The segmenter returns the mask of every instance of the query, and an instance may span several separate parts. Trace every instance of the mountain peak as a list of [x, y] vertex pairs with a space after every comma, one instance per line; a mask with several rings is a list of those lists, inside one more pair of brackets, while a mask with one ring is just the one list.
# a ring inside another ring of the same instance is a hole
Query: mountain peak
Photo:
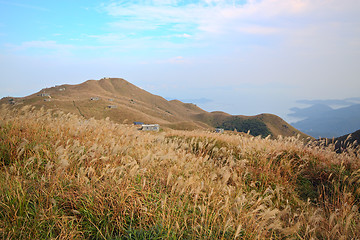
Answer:
[[[235, 116], [219, 111], [210, 113], [191, 103], [184, 103], [178, 100], [168, 101], [162, 97], [150, 93], [140, 88], [121, 78], [103, 78], [99, 80], [89, 80], [77, 85], [62, 85], [44, 89], [32, 95], [11, 102], [13, 108], [22, 105], [31, 105], [48, 109], [56, 109], [80, 115], [86, 118], [95, 118], [99, 119], [108, 117], [115, 122], [134, 122], [155, 123], [159, 124], [163, 127], [168, 127], [176, 129], [212, 129], [215, 127], [222, 126], [225, 122], [230, 126], [229, 130], [235, 128], [244, 131], [257, 132], [251, 130], [252, 126], [257, 128], [261, 125], [266, 131], [266, 133], [270, 133], [275, 137], [279, 135], [290, 136], [299, 134], [300, 132], [293, 128], [280, 118], [274, 115], [264, 114], [256, 116]], [[0, 103], [10, 104], [4, 98]]]

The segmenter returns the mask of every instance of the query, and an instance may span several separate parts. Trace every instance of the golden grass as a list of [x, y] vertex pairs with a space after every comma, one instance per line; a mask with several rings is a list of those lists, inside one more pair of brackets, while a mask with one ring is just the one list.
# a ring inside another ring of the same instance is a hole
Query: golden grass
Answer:
[[304, 144], [297, 138], [264, 139], [247, 135], [218, 134], [202, 131], [182, 131], [170, 130], [158, 133], [141, 132], [132, 126], [113, 123], [108, 119], [101, 120], [85, 119], [74, 115], [48, 110], [39, 110], [26, 106], [19, 110], [11, 110], [2, 106], [0, 117], [0, 236], [5, 239], [42, 239], [46, 238], [67, 239], [281, 239], [355, 239], [360, 237], [360, 214], [358, 209], [360, 189], [359, 158], [355, 151], [342, 154], [335, 154], [331, 148]]

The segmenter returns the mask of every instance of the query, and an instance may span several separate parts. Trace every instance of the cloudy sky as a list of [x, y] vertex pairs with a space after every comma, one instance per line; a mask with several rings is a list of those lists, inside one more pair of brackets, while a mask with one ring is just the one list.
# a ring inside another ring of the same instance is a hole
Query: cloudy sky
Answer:
[[360, 0], [159, 0], [107, 1], [69, 0], [55, 1], [33, 0], [0, 0], [0, 96], [26, 96], [43, 88], [61, 84], [77, 84], [89, 79], [99, 79], [103, 77], [121, 77], [150, 92], [167, 98], [191, 101], [208, 111], [221, 110], [232, 114], [253, 115], [261, 113], [273, 113], [285, 118], [289, 108], [296, 106], [296, 101], [303, 99], [339, 99], [360, 97]]

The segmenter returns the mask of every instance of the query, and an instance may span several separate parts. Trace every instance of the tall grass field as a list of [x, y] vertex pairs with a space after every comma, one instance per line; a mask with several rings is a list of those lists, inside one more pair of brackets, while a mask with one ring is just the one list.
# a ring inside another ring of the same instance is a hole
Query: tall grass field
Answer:
[[100, 120], [88, 119], [51, 110], [45, 111], [26, 106], [19, 110], [12, 110], [4, 106], [0, 109], [0, 239], [360, 239], [360, 214], [359, 210], [360, 190], [359, 150], [350, 150], [341, 154], [335, 154], [332, 145], [325, 147], [309, 143], [304, 143], [298, 138], [284, 138], [272, 139], [232, 133], [219, 134], [203, 131], [185, 131], [165, 130], [157, 133], [139, 131], [135, 126], [112, 123], [109, 119]]

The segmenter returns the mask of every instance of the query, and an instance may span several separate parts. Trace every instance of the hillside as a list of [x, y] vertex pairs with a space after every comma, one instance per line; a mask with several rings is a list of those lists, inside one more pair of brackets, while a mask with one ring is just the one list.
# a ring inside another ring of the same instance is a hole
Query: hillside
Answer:
[[102, 119], [108, 117], [113, 121], [120, 123], [131, 123], [135, 121], [147, 123], [157, 123], [166, 128], [187, 130], [202, 129], [213, 129], [216, 127], [222, 127], [228, 130], [236, 130], [247, 133], [250, 129], [250, 134], [266, 136], [270, 134], [274, 137], [281, 136], [295, 136], [299, 134], [302, 138], [309, 137], [294, 128], [277, 116], [269, 114], [263, 114], [255, 116], [234, 116], [221, 112], [215, 112], [209, 113], [193, 104], [189, 103], [184, 103], [177, 100], [168, 101], [160, 96], [154, 95], [120, 78], [104, 78], [100, 80], [90, 80], [77, 85], [64, 85], [43, 89], [39, 92], [23, 98], [3, 98], [0, 103], [9, 104], [14, 108], [19, 108], [25, 105], [31, 105], [40, 108], [61, 110], [65, 112], [76, 114], [88, 118]]
[[[14, 107], [24, 105], [30, 104], [37, 107], [43, 107], [47, 109], [56, 109], [80, 115], [89, 118], [93, 117], [96, 119], [100, 119], [108, 117], [113, 121], [121, 123], [125, 122], [130, 123], [137, 121], [148, 123], [158, 123], [163, 126], [167, 126], [175, 128], [182, 125], [186, 125], [188, 129], [192, 129], [205, 128], [210, 127], [203, 123], [190, 120], [190, 115], [206, 112], [192, 104], [185, 104], [178, 101], [168, 101], [161, 97], [152, 94], [120, 78], [106, 78], [99, 80], [89, 80], [83, 83], [76, 85], [64, 85], [43, 89], [39, 92], [26, 97], [15, 100]], [[43, 96], [38, 96], [42, 94], [48, 94], [52, 97]], [[116, 106], [116, 108], [108, 108], [109, 105]]]
[[310, 239], [360, 239], [360, 192], [360, 161], [353, 151], [337, 154], [331, 149], [305, 144], [295, 137], [272, 139], [232, 133], [218, 134], [202, 130], [184, 131], [167, 129], [156, 133], [138, 131], [134, 126], [115, 123], [107, 119], [95, 120], [55, 111], [38, 110], [30, 106], [15, 109], [8, 105], [1, 105], [0, 115], [0, 239], [7, 239]]

